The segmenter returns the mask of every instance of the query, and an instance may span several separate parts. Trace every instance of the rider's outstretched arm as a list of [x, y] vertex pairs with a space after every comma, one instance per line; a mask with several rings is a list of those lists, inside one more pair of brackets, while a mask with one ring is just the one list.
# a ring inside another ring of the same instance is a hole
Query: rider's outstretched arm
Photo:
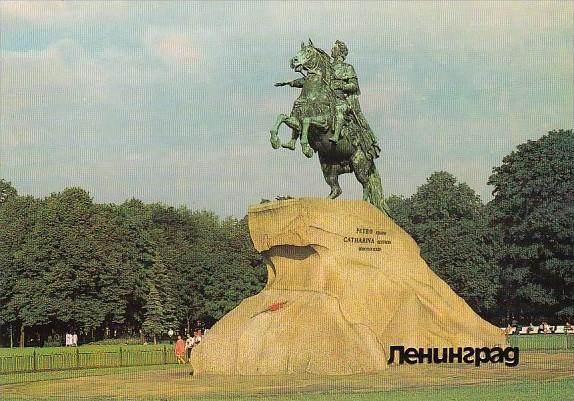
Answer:
[[275, 83], [274, 86], [278, 87], [283, 86], [289, 85], [291, 87], [302, 88], [304, 84], [305, 80], [305, 77], [301, 77], [303, 78], [299, 78], [292, 81], [284, 81]]
[[305, 80], [305, 77], [302, 77], [289, 82], [289, 86], [298, 88], [302, 88], [304, 84]]

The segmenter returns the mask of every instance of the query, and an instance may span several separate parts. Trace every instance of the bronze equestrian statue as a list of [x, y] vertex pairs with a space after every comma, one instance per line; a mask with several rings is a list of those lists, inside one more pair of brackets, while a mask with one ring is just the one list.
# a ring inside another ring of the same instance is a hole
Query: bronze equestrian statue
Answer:
[[[289, 86], [303, 89], [295, 101], [290, 115], [280, 114], [270, 132], [272, 148], [277, 149], [281, 146], [293, 150], [299, 137], [304, 155], [310, 158], [317, 151], [325, 180], [329, 184], [331, 191], [328, 197], [334, 199], [342, 193], [338, 180], [340, 174], [355, 172], [356, 177], [363, 187], [363, 200], [368, 201], [382, 211], [388, 213], [382, 189], [380, 177], [374, 163], [380, 152], [375, 136], [361, 110], [358, 101], [359, 89], [357, 76], [352, 66], [344, 62], [348, 51], [344, 42], [337, 41], [330, 56], [321, 49], [314, 46], [311, 40], [306, 44], [301, 42], [301, 49], [291, 61], [291, 68], [303, 75], [300, 79], [276, 83], [275, 86]], [[289, 142], [282, 145], [278, 135], [279, 128], [284, 123], [292, 129], [292, 136]]]

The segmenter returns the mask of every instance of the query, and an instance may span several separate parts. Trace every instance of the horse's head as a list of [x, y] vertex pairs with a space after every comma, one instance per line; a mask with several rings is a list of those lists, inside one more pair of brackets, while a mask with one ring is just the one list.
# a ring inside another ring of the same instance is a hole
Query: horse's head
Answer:
[[306, 71], [322, 71], [324, 67], [329, 61], [329, 56], [322, 50], [315, 47], [310, 38], [308, 44], [301, 42], [301, 48], [295, 56], [290, 62], [291, 67], [297, 72]]

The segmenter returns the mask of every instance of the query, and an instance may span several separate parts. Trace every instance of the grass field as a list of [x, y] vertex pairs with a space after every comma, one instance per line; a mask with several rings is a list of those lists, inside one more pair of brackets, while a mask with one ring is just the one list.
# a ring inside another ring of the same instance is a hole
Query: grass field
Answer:
[[542, 350], [540, 351], [556, 350], [562, 352], [567, 351], [574, 352], [574, 334], [550, 334], [546, 335], [542, 334], [535, 334], [531, 335], [511, 335], [506, 337], [510, 345], [519, 347], [523, 351]]
[[485, 364], [478, 368], [473, 365], [404, 365], [391, 367], [380, 373], [344, 376], [314, 376], [310, 375], [274, 376], [189, 376], [189, 366], [167, 365], [131, 368], [97, 369], [19, 374], [0, 377], [0, 398], [7, 400], [38, 400], [51, 401], [69, 399], [97, 401], [110, 400], [187, 400], [191, 399], [228, 400], [266, 400], [275, 401], [298, 400], [451, 400], [502, 400], [506, 401], [543, 400], [574, 400], [574, 353], [542, 352], [523, 352], [519, 366], [513, 368], [498, 364]]

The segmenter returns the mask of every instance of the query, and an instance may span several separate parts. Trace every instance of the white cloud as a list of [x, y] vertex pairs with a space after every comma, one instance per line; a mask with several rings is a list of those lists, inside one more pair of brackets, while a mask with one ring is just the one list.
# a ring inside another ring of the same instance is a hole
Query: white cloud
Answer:
[[112, 73], [90, 56], [74, 41], [66, 39], [54, 43], [45, 49], [24, 51], [0, 51], [3, 67], [0, 77], [0, 110], [3, 117], [0, 121], [0, 130], [3, 146], [11, 146], [31, 145], [41, 143], [52, 143], [56, 136], [60, 138], [72, 131], [76, 132], [85, 129], [87, 120], [94, 117], [96, 106], [108, 103], [112, 97]]
[[163, 32], [154, 29], [148, 31], [144, 37], [144, 43], [158, 56], [167, 62], [182, 65], [187, 65], [195, 63], [199, 60], [200, 56], [199, 51], [190, 36], [180, 32], [173, 31]]
[[77, 16], [70, 3], [62, 1], [5, 1], [0, 3], [0, 15], [2, 15], [2, 19], [19, 20], [36, 24], [49, 24], [72, 20]]
[[136, 19], [147, 12], [153, 16], [155, 11], [162, 6], [157, 3], [126, 1], [78, 1], [56, 0], [45, 0], [17, 1], [8, 0], [0, 2], [0, 15], [4, 24], [18, 24], [25, 23], [33, 27], [48, 27], [58, 29], [82, 29], [87, 25], [96, 26], [100, 29], [107, 29], [113, 24], [125, 23], [127, 19], [132, 18]]
[[[361, 104], [384, 149], [378, 164], [388, 193], [411, 194], [434, 169], [447, 169], [484, 195], [491, 167], [519, 143], [542, 135], [546, 129], [572, 126], [573, 26], [574, 2], [236, 2], [204, 4], [197, 2], [12, 2], [0, 2], [2, 69], [0, 75], [0, 160], [3, 170], [20, 189], [39, 195], [59, 190], [70, 183], [87, 186], [98, 200], [116, 201], [133, 196], [229, 211], [241, 216], [248, 202], [281, 194], [323, 196], [328, 192], [316, 159], [308, 160], [299, 152], [272, 151], [268, 131], [278, 113], [288, 113], [299, 90], [272, 87], [273, 81], [295, 78], [287, 63], [301, 40], [310, 37], [327, 51], [335, 39], [345, 40], [350, 48], [350, 61], [358, 69], [362, 92]], [[360, 197], [360, 189], [351, 176], [342, 179], [345, 194]], [[55, 149], [69, 149], [69, 154], [56, 153]]]

